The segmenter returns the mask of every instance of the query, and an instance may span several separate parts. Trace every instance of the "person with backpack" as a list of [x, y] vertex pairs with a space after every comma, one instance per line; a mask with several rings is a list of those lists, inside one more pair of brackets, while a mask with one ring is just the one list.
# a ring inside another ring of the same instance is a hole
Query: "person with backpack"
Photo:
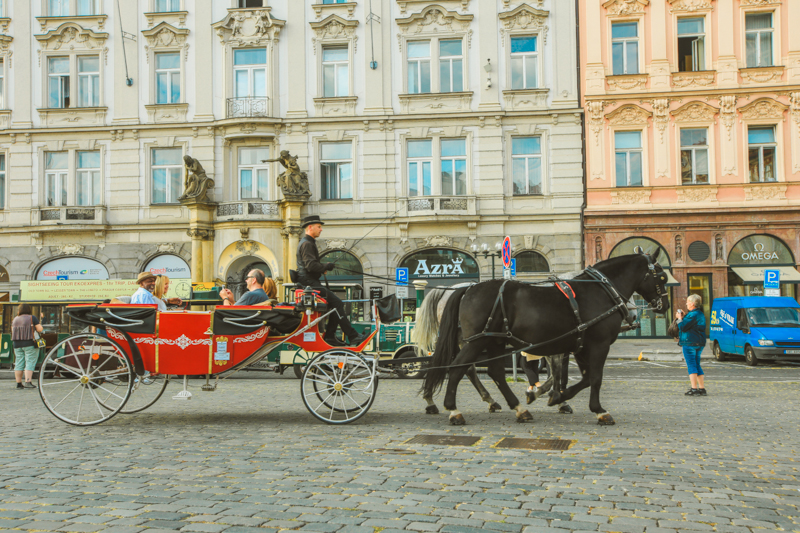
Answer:
[[[39, 349], [36, 344], [34, 331], [40, 334], [44, 331], [37, 317], [33, 316], [30, 304], [23, 303], [18, 306], [17, 315], [12, 322], [12, 340], [15, 357], [16, 390], [36, 388], [32, 381], [33, 373], [38, 361]], [[25, 380], [23, 385], [23, 372]]]

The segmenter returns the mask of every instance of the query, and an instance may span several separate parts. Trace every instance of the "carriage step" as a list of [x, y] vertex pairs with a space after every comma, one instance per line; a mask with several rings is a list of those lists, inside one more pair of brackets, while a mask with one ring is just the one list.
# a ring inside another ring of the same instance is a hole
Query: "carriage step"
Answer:
[[173, 395], [173, 400], [190, 400], [192, 397], [192, 393], [188, 391], [188, 376], [184, 375], [183, 378], [183, 390], [178, 393], [174, 397]]

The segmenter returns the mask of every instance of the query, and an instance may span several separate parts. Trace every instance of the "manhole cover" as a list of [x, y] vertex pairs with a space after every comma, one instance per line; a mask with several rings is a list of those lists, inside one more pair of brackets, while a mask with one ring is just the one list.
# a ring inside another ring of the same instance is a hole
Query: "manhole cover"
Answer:
[[370, 451], [369, 453], [385, 454], [404, 455], [410, 455], [418, 453], [414, 450], [394, 448], [396, 449], [384, 448], [380, 448]]
[[499, 448], [524, 449], [529, 450], [545, 450], [564, 451], [569, 449], [576, 441], [572, 440], [548, 439], [535, 439], [513, 438], [504, 438], [497, 443], [494, 447]]
[[402, 444], [426, 444], [435, 445], [458, 446], [472, 446], [482, 439], [479, 437], [455, 436], [443, 435], [418, 435]]

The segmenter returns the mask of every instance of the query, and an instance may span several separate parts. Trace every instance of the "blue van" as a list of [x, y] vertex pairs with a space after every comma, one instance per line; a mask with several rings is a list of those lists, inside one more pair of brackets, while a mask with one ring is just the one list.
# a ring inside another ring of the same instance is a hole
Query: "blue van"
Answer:
[[717, 360], [722, 361], [729, 355], [744, 355], [747, 365], [756, 366], [759, 360], [800, 360], [800, 304], [791, 297], [754, 297], [726, 297], [713, 300], [710, 321], [710, 338], [714, 355]]

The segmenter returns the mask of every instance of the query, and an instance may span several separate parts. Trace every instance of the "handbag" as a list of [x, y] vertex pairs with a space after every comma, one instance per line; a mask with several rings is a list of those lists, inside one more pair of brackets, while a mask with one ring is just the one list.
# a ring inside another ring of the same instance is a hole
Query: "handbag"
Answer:
[[678, 323], [677, 319], [674, 319], [670, 326], [668, 327], [667, 331], [668, 335], [674, 338], [679, 338], [680, 336], [680, 331], [678, 327]]
[[31, 317], [31, 325], [34, 343], [38, 349], [45, 348], [46, 346], [46, 341], [39, 334], [36, 330], [33, 321], [33, 317]]

